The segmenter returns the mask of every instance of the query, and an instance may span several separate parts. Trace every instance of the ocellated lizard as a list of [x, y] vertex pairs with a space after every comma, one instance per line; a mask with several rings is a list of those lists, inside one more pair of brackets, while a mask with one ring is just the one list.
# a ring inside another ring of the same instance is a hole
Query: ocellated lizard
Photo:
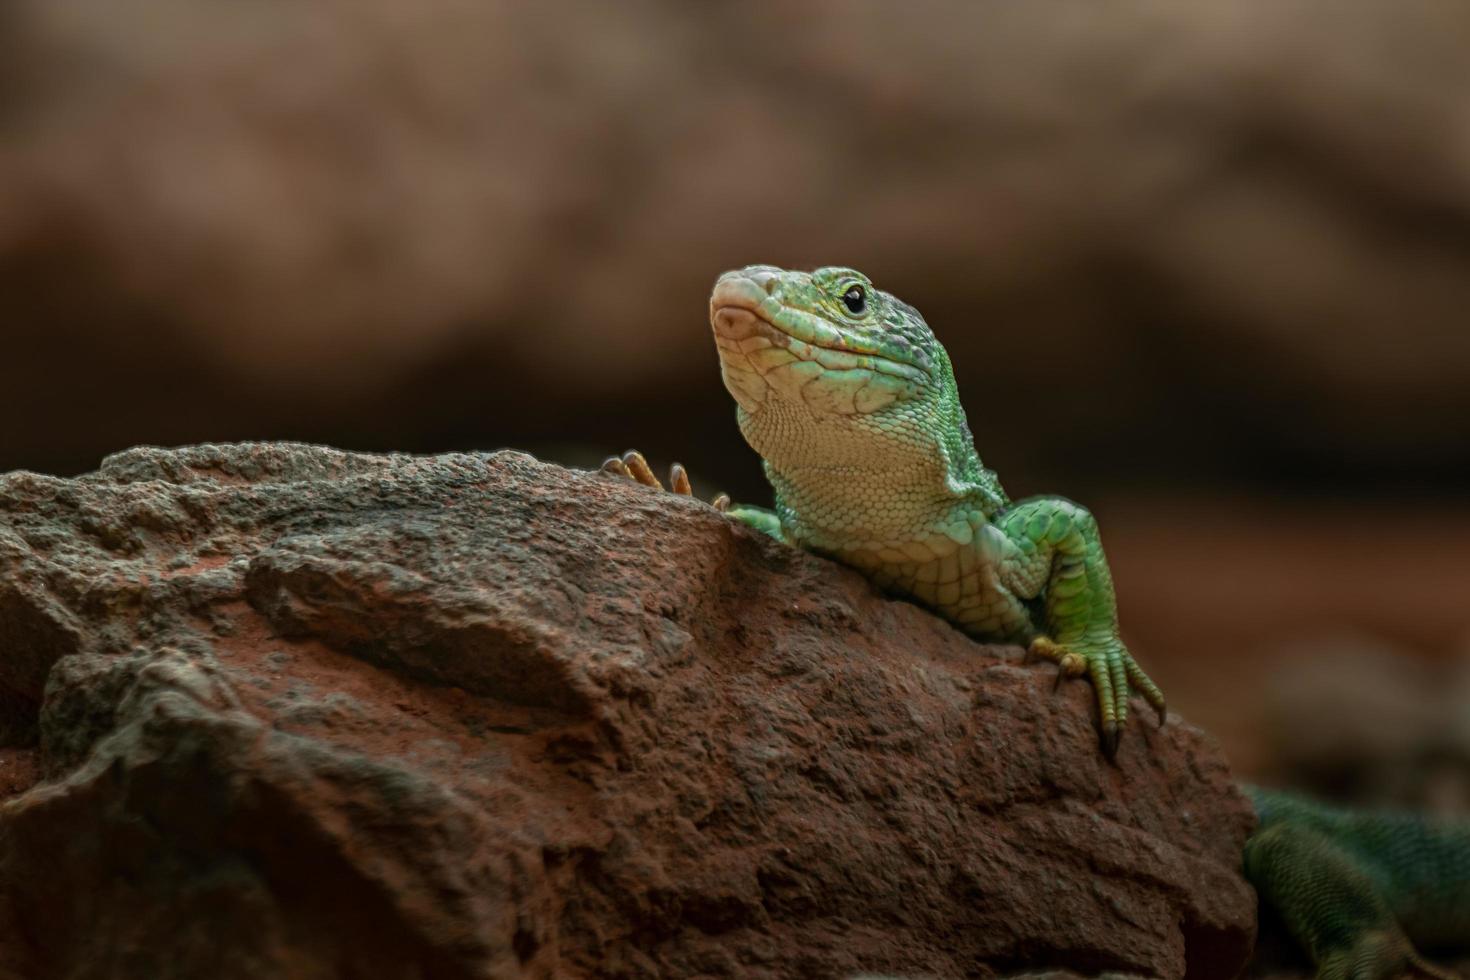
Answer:
[[[725, 384], [737, 403], [738, 428], [761, 457], [776, 498], [774, 511], [716, 500], [716, 508], [778, 539], [856, 567], [882, 589], [915, 600], [979, 639], [1019, 642], [1059, 665], [1059, 677], [1088, 675], [1096, 689], [1103, 751], [1113, 758], [1127, 719], [1130, 692], [1137, 692], [1166, 720], [1165, 699], [1119, 638], [1115, 595], [1095, 520], [1085, 508], [1058, 496], [1011, 501], [974, 449], [948, 355], [918, 312], [850, 268], [823, 268], [809, 274], [760, 265], [726, 273], [715, 283], [709, 311]], [[1261, 824], [1245, 846], [1244, 872], [1313, 956], [1323, 980], [1384, 980], [1406, 970], [1448, 978], [1420, 957], [1410, 940], [1433, 945], [1470, 944], [1470, 822], [1437, 821], [1417, 815], [1339, 811], [1282, 794], [1247, 787]], [[654, 486], [660, 485], [640, 453], [632, 452], [605, 462], [603, 469]], [[688, 476], [676, 465], [670, 481], [674, 492], [690, 494]]]

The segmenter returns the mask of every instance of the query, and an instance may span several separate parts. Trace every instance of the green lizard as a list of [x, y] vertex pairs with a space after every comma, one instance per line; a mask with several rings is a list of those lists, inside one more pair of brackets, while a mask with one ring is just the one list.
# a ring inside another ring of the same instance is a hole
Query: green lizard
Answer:
[[[975, 452], [947, 354], [918, 312], [849, 268], [825, 268], [809, 273], [753, 265], [719, 277], [710, 300], [710, 317], [726, 386], [737, 402], [737, 420], [744, 437], [761, 456], [776, 498], [774, 511], [715, 500], [717, 509], [783, 541], [833, 558], [860, 570], [879, 587], [923, 604], [976, 638], [1019, 642], [1059, 665], [1058, 678], [1087, 675], [1096, 689], [1103, 752], [1115, 757], [1134, 690], [1166, 721], [1165, 697], [1131, 656], [1119, 637], [1114, 590], [1094, 519], [1087, 509], [1058, 496], [1012, 502]], [[1246, 873], [1264, 899], [1276, 907], [1328, 980], [1382, 980], [1407, 969], [1447, 977], [1420, 957], [1411, 943], [1470, 943], [1470, 824], [1440, 823], [1420, 816], [1339, 812], [1280, 794], [1247, 788], [1261, 821], [1243, 856]], [[661, 485], [639, 453], [605, 462], [604, 470], [653, 486]], [[689, 495], [688, 476], [675, 464], [670, 488]]]

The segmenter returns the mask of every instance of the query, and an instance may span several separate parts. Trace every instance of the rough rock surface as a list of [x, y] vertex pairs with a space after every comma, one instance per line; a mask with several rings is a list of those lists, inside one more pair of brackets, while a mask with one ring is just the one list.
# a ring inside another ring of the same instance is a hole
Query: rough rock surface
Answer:
[[1255, 900], [1235, 869], [1252, 818], [1214, 745], [1187, 724], [1134, 724], [1115, 768], [1099, 757], [1086, 684], [1051, 693], [1052, 672], [1009, 649], [977, 645], [918, 608], [879, 597], [859, 575], [744, 530], [700, 503], [537, 462], [525, 455], [365, 456], [293, 444], [125, 451], [76, 481], [16, 473], [0, 478], [0, 789], [0, 974], [31, 978], [846, 976], [857, 971], [950, 977], [1048, 969], [1222, 978], [1235, 976], [1252, 943]]

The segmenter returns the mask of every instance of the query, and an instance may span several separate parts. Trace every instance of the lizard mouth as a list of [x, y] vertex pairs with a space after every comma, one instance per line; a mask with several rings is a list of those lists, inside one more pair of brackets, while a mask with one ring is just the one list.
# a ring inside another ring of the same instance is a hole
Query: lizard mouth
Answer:
[[799, 360], [817, 364], [830, 371], [869, 371], [921, 385], [929, 383], [929, 373], [923, 369], [887, 356], [859, 337], [818, 314], [783, 305], [756, 282], [740, 276], [725, 276], [717, 283], [710, 301], [710, 320], [721, 350], [751, 358], [755, 352], [768, 347], [784, 350]]

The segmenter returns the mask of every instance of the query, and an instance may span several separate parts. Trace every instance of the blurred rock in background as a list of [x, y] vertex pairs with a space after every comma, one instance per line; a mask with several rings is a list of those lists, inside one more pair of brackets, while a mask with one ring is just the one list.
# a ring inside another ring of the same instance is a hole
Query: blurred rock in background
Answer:
[[[127, 444], [291, 437], [357, 448], [423, 450], [513, 445], [576, 464], [634, 444], [744, 498], [765, 494], [753, 456], [739, 441], [705, 325], [706, 290], [719, 270], [752, 262], [856, 265], [923, 310], [952, 352], [981, 452], [1017, 495], [1058, 490], [1099, 505], [1140, 656], [1174, 680], [1173, 702], [1202, 721], [1258, 717], [1255, 674], [1237, 673], [1241, 694], [1222, 695], [1217, 635], [1274, 628], [1275, 609], [1312, 608], [1329, 628], [1358, 617], [1393, 619], [1404, 591], [1445, 625], [1387, 638], [1425, 656], [1470, 628], [1470, 573], [1448, 548], [1469, 541], [1470, 310], [1470, 12], [1435, 0], [1037, 6], [940, 0], [922, 5], [800, 0], [764, 10], [741, 4], [356, 0], [310, 4], [208, 0], [14, 0], [0, 14], [0, 466], [78, 473]], [[1218, 499], [1374, 500], [1332, 522], [1281, 504], [1272, 520], [1319, 535], [1289, 550], [1246, 509], [1221, 513]], [[1233, 754], [1260, 754], [1262, 731], [1253, 722], [1220, 732]], [[1276, 583], [1228, 604], [1209, 581]], [[1321, 585], [1348, 577], [1404, 583], [1381, 591]]]
[[1389, 805], [1441, 812], [1470, 811], [1470, 659], [1432, 667], [1417, 662], [1404, 651], [1359, 635], [1326, 635], [1284, 647], [1277, 652], [1278, 671], [1265, 689], [1268, 746], [1274, 766], [1269, 775], [1277, 785], [1292, 786], [1323, 796], [1376, 805]]

